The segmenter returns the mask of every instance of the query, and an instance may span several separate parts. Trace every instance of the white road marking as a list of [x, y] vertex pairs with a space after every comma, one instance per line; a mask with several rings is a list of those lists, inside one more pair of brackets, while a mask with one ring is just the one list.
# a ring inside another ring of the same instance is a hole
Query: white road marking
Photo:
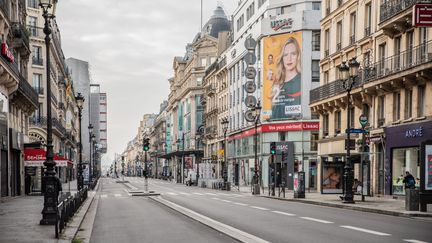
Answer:
[[172, 195], [179, 195], [177, 193], [171, 192], [167, 192], [167, 194]]
[[391, 234], [375, 231], [367, 229], [351, 226], [346, 225], [342, 225], [339, 227], [350, 229], [359, 231], [363, 232], [377, 235], [382, 236], [390, 236]]
[[322, 223], [329, 224], [334, 223], [329, 221], [313, 218], [309, 217], [299, 217], [306, 220], [308, 220]]
[[275, 213], [284, 215], [289, 216], [295, 216], [295, 214], [288, 213], [279, 211], [271, 211]]
[[233, 194], [220, 193], [216, 193], [219, 195], [227, 196], [231, 196]]
[[428, 242], [413, 239], [403, 239], [403, 241], [414, 243], [426, 243]]
[[221, 200], [221, 201], [229, 203], [231, 203], [231, 201], [227, 200]]
[[191, 195], [189, 193], [181, 192], [179, 192], [180, 194], [185, 195]]
[[203, 196], [205, 194], [195, 192], [192, 194]]
[[208, 195], [216, 196], [218, 194], [212, 193], [204, 193]]
[[255, 206], [251, 206], [249, 207], [261, 210], [269, 210], [269, 209], [261, 207]]
[[213, 197], [212, 199], [217, 200], [221, 200], [218, 198]]
[[123, 195], [119, 194], [114, 194], [115, 197], [121, 197]]
[[248, 204], [241, 203], [237, 202], [234, 203], [234, 204], [242, 206], [248, 206]]
[[102, 198], [107, 198], [107, 195], [105, 194], [99, 196]]

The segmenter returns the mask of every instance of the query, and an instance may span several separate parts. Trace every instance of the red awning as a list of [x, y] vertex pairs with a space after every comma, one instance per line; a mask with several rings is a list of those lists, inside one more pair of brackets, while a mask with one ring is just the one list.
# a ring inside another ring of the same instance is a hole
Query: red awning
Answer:
[[[31, 166], [35, 167], [44, 166], [43, 164], [46, 159], [46, 153], [45, 149], [35, 148], [24, 149], [24, 165], [27, 166]], [[56, 162], [56, 166], [62, 167], [66, 167], [69, 164], [73, 165], [73, 162], [67, 159], [62, 156], [56, 155], [54, 155], [54, 161]]]

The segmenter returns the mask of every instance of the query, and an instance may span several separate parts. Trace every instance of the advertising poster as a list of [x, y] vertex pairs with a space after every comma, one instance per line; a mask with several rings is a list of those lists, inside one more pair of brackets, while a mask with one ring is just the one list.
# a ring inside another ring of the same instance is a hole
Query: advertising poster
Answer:
[[263, 74], [263, 108], [262, 112], [264, 120], [282, 120], [295, 118], [301, 116], [302, 111], [301, 102], [301, 73], [302, 69], [301, 65], [302, 47], [302, 32], [292, 33], [272, 36], [264, 38]]
[[432, 190], [432, 145], [426, 145], [425, 148], [425, 190]]
[[341, 163], [327, 163], [323, 165], [322, 174], [322, 193], [343, 193], [343, 164]]

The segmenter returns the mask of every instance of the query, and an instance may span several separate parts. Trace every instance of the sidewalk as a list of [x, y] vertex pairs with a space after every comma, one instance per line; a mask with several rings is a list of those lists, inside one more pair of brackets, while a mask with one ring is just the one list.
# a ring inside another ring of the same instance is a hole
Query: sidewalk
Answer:
[[394, 199], [391, 197], [366, 197], [364, 202], [361, 201], [361, 195], [355, 195], [354, 198], [355, 204], [344, 204], [340, 198], [341, 194], [322, 194], [319, 192], [314, 192], [306, 193], [304, 198], [294, 198], [293, 192], [287, 192], [284, 199], [282, 192], [280, 197], [278, 197], [278, 191], [276, 191], [276, 196], [269, 196], [266, 189], [265, 194], [259, 195], [262, 197], [288, 201], [305, 203], [324, 206], [348, 209], [353, 210], [383, 214], [396, 216], [413, 217], [432, 217], [432, 205], [428, 205], [428, 212], [412, 211], [405, 211], [405, 199]]
[[[42, 217], [41, 211], [42, 212], [44, 200], [43, 196], [19, 196], [21, 197], [11, 198], [0, 202], [0, 242], [44, 242], [71, 242], [70, 236], [66, 238], [70, 240], [59, 240], [55, 239], [55, 229], [54, 225], [40, 225], [39, 222]], [[75, 216], [71, 219], [74, 221], [81, 211], [86, 211], [85, 205], [93, 200], [94, 193], [89, 193], [88, 198], [77, 212]], [[76, 193], [76, 180], [70, 182], [71, 193]], [[69, 192], [69, 183], [63, 183], [63, 192]], [[68, 231], [68, 228], [73, 224], [68, 224], [65, 231]]]

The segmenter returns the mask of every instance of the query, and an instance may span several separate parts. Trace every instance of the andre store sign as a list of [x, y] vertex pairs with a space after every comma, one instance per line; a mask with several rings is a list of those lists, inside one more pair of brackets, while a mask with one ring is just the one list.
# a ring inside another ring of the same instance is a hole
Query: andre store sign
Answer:
[[[271, 132], [292, 131], [315, 131], [319, 130], [319, 122], [294, 122], [290, 123], [270, 124], [264, 124], [256, 128], [258, 133], [265, 132]], [[255, 134], [255, 128], [251, 128], [240, 133], [229, 136], [228, 140], [232, 140], [241, 138], [251, 136]]]

